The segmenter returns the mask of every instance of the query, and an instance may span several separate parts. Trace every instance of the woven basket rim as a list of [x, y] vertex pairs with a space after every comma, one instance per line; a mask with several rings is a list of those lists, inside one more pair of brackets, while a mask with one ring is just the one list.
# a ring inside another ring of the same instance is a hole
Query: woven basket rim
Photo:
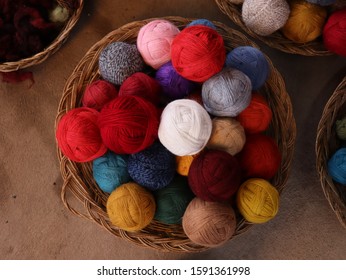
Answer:
[[[73, 162], [64, 156], [57, 144], [57, 153], [60, 164], [60, 168], [64, 183], [61, 192], [61, 198], [66, 208], [76, 215], [92, 220], [115, 236], [123, 238], [138, 245], [162, 251], [187, 252], [197, 252], [206, 250], [211, 248], [195, 244], [189, 240], [183, 232], [181, 225], [174, 225], [170, 226], [154, 221], [144, 230], [135, 233], [126, 232], [111, 225], [109, 221], [102, 202], [102, 193], [98, 189], [91, 175], [91, 164], [83, 164]], [[61, 117], [68, 111], [80, 105], [80, 101], [84, 90], [87, 85], [99, 77], [98, 64], [98, 57], [102, 49], [111, 42], [118, 41], [134, 42], [140, 27], [149, 22], [156, 19], [165, 19], [172, 22], [181, 29], [193, 20], [176, 16], [169, 17], [153, 18], [129, 23], [109, 33], [91, 47], [72, 72], [65, 85], [55, 121], [55, 130]], [[273, 97], [270, 105], [273, 109], [273, 128], [271, 132], [277, 141], [282, 155], [283, 160], [278, 173], [271, 182], [281, 193], [285, 187], [292, 160], [296, 136], [296, 129], [291, 102], [282, 77], [268, 58], [271, 70], [271, 74], [262, 90], [264, 95], [270, 93]], [[241, 45], [249, 45], [259, 47], [243, 34], [226, 26], [222, 23], [213, 21], [218, 31], [224, 38], [225, 44], [229, 49], [238, 46], [235, 42], [241, 41]], [[237, 224], [236, 232], [233, 238], [247, 231], [253, 225], [242, 219]], [[79, 201], [79, 206], [83, 206], [84, 214], [70, 204], [69, 199], [70, 194]], [[81, 174], [87, 174], [82, 179]], [[281, 133], [285, 129], [285, 136]]]
[[[11, 72], [37, 65], [43, 62], [52, 55], [60, 49], [67, 39], [70, 34], [72, 29], [78, 21], [81, 15], [83, 8], [84, 4], [84, 0], [78, 0], [79, 2], [78, 8], [74, 10], [71, 16], [62, 29], [59, 34], [50, 45], [40, 52], [30, 57], [21, 59], [17, 61], [7, 62], [0, 63], [0, 72]], [[61, 5], [70, 9], [68, 6], [68, 0], [57, 0]]]
[[334, 124], [339, 116], [340, 110], [346, 103], [346, 76], [345, 76], [325, 105], [317, 130], [317, 134], [315, 146], [316, 158], [316, 166], [322, 188], [325, 196], [335, 214], [342, 225], [346, 230], [346, 203], [342, 198], [340, 192], [339, 185], [332, 180], [328, 173], [327, 164], [332, 153], [330, 146], [331, 141], [336, 138], [335, 128]]
[[287, 38], [279, 31], [277, 31], [272, 34], [268, 36], [261, 36], [257, 34], [247, 27], [242, 20], [241, 10], [242, 4], [238, 5], [230, 2], [230, 0], [215, 0], [216, 3], [220, 10], [227, 16], [237, 25], [250, 36], [261, 41], [270, 47], [274, 48], [286, 53], [301, 55], [306, 56], [324, 56], [335, 55], [325, 48], [322, 41], [316, 40], [306, 43], [296, 43], [292, 41]]

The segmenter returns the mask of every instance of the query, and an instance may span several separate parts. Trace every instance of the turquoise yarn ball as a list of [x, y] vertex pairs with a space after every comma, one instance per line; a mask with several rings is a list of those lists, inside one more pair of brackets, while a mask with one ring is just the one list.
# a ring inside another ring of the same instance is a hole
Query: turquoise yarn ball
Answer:
[[269, 64], [266, 58], [262, 52], [258, 49], [250, 46], [241, 46], [234, 49], [227, 54], [225, 63], [226, 67], [233, 68], [243, 72], [245, 74], [250, 78], [252, 85], [252, 89], [256, 90], [263, 86], [267, 79], [270, 71]]
[[107, 193], [111, 193], [114, 189], [121, 185], [130, 181], [131, 179], [129, 174], [127, 170], [127, 166], [128, 156], [126, 155], [118, 155], [110, 151], [109, 151], [103, 156], [98, 158], [93, 161], [93, 176], [96, 182], [102, 191]]
[[156, 212], [154, 218], [159, 221], [168, 224], [181, 224], [183, 215], [190, 201], [193, 199], [194, 195], [188, 185], [187, 177], [176, 175], [176, 176], [171, 182], [171, 183], [164, 188], [158, 190], [153, 193], [155, 198], [156, 204]]
[[197, 20], [193, 20], [192, 22], [187, 25], [187, 27], [197, 25], [203, 25], [211, 28], [215, 30], [216, 30], [216, 26], [210, 21], [206, 19], [195, 19]]
[[346, 148], [341, 148], [335, 152], [333, 156], [329, 159], [328, 164], [328, 172], [330, 176], [331, 176], [333, 180], [343, 185], [346, 185]]

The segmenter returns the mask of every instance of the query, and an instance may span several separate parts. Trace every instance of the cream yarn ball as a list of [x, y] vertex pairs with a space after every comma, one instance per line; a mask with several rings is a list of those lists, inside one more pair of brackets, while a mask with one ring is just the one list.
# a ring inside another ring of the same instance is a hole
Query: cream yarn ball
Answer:
[[290, 12], [289, 5], [286, 0], [244, 0], [242, 8], [242, 17], [243, 21], [247, 27], [257, 34], [263, 36], [267, 36], [273, 33], [283, 27], [288, 19]]
[[179, 99], [169, 103], [164, 109], [161, 115], [161, 119], [158, 131], [158, 137], [162, 144], [172, 153], [178, 156], [192, 155], [201, 151], [206, 145], [210, 137], [212, 129], [212, 122], [210, 117], [206, 110], [200, 104], [193, 100], [185, 99]]

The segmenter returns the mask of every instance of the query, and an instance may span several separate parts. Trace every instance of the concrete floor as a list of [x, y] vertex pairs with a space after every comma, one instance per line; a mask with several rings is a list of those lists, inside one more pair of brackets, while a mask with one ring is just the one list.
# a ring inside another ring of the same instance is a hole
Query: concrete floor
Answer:
[[263, 51], [267, 54], [284, 77], [292, 102], [297, 125], [297, 138], [295, 155], [289, 180], [281, 199], [280, 211], [275, 219], [268, 223], [254, 227], [246, 233], [234, 239], [223, 246], [200, 253], [190, 254], [164, 253], [140, 247], [119, 238], [114, 237], [94, 223], [71, 214], [63, 205], [60, 199], [62, 181], [56, 154], [54, 124], [58, 105], [65, 82], [78, 62], [92, 45], [110, 31], [128, 22], [154, 17], [175, 15], [216, 20], [235, 27], [229, 19], [219, 11], [213, 0], [185, 0], [167, 1], [157, 0], [135, 1], [94, 0], [86, 2], [82, 17], [68, 40], [61, 50], [42, 64], [31, 68], [36, 82], [30, 89], [28, 81], [16, 85], [0, 83], [0, 194], [0, 259], [266, 259], [346, 259], [346, 231], [339, 223], [324, 196], [315, 169], [314, 147], [317, 125], [326, 102], [346, 73], [346, 59], [335, 56], [325, 57], [305, 57], [286, 54], [269, 48], [259, 43]]

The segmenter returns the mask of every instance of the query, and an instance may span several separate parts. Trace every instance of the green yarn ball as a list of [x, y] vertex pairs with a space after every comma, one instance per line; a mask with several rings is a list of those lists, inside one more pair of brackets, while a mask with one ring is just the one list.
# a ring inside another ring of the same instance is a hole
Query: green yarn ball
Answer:
[[188, 185], [187, 178], [179, 175], [175, 175], [177, 176], [172, 180], [170, 184], [165, 187], [154, 192], [154, 196], [156, 201], [156, 211], [154, 219], [163, 223], [170, 224], [181, 224], [183, 215], [190, 201], [193, 199], [194, 195]]
[[336, 133], [339, 139], [342, 140], [346, 140], [346, 116], [341, 119], [342, 120], [337, 120], [336, 123]]

